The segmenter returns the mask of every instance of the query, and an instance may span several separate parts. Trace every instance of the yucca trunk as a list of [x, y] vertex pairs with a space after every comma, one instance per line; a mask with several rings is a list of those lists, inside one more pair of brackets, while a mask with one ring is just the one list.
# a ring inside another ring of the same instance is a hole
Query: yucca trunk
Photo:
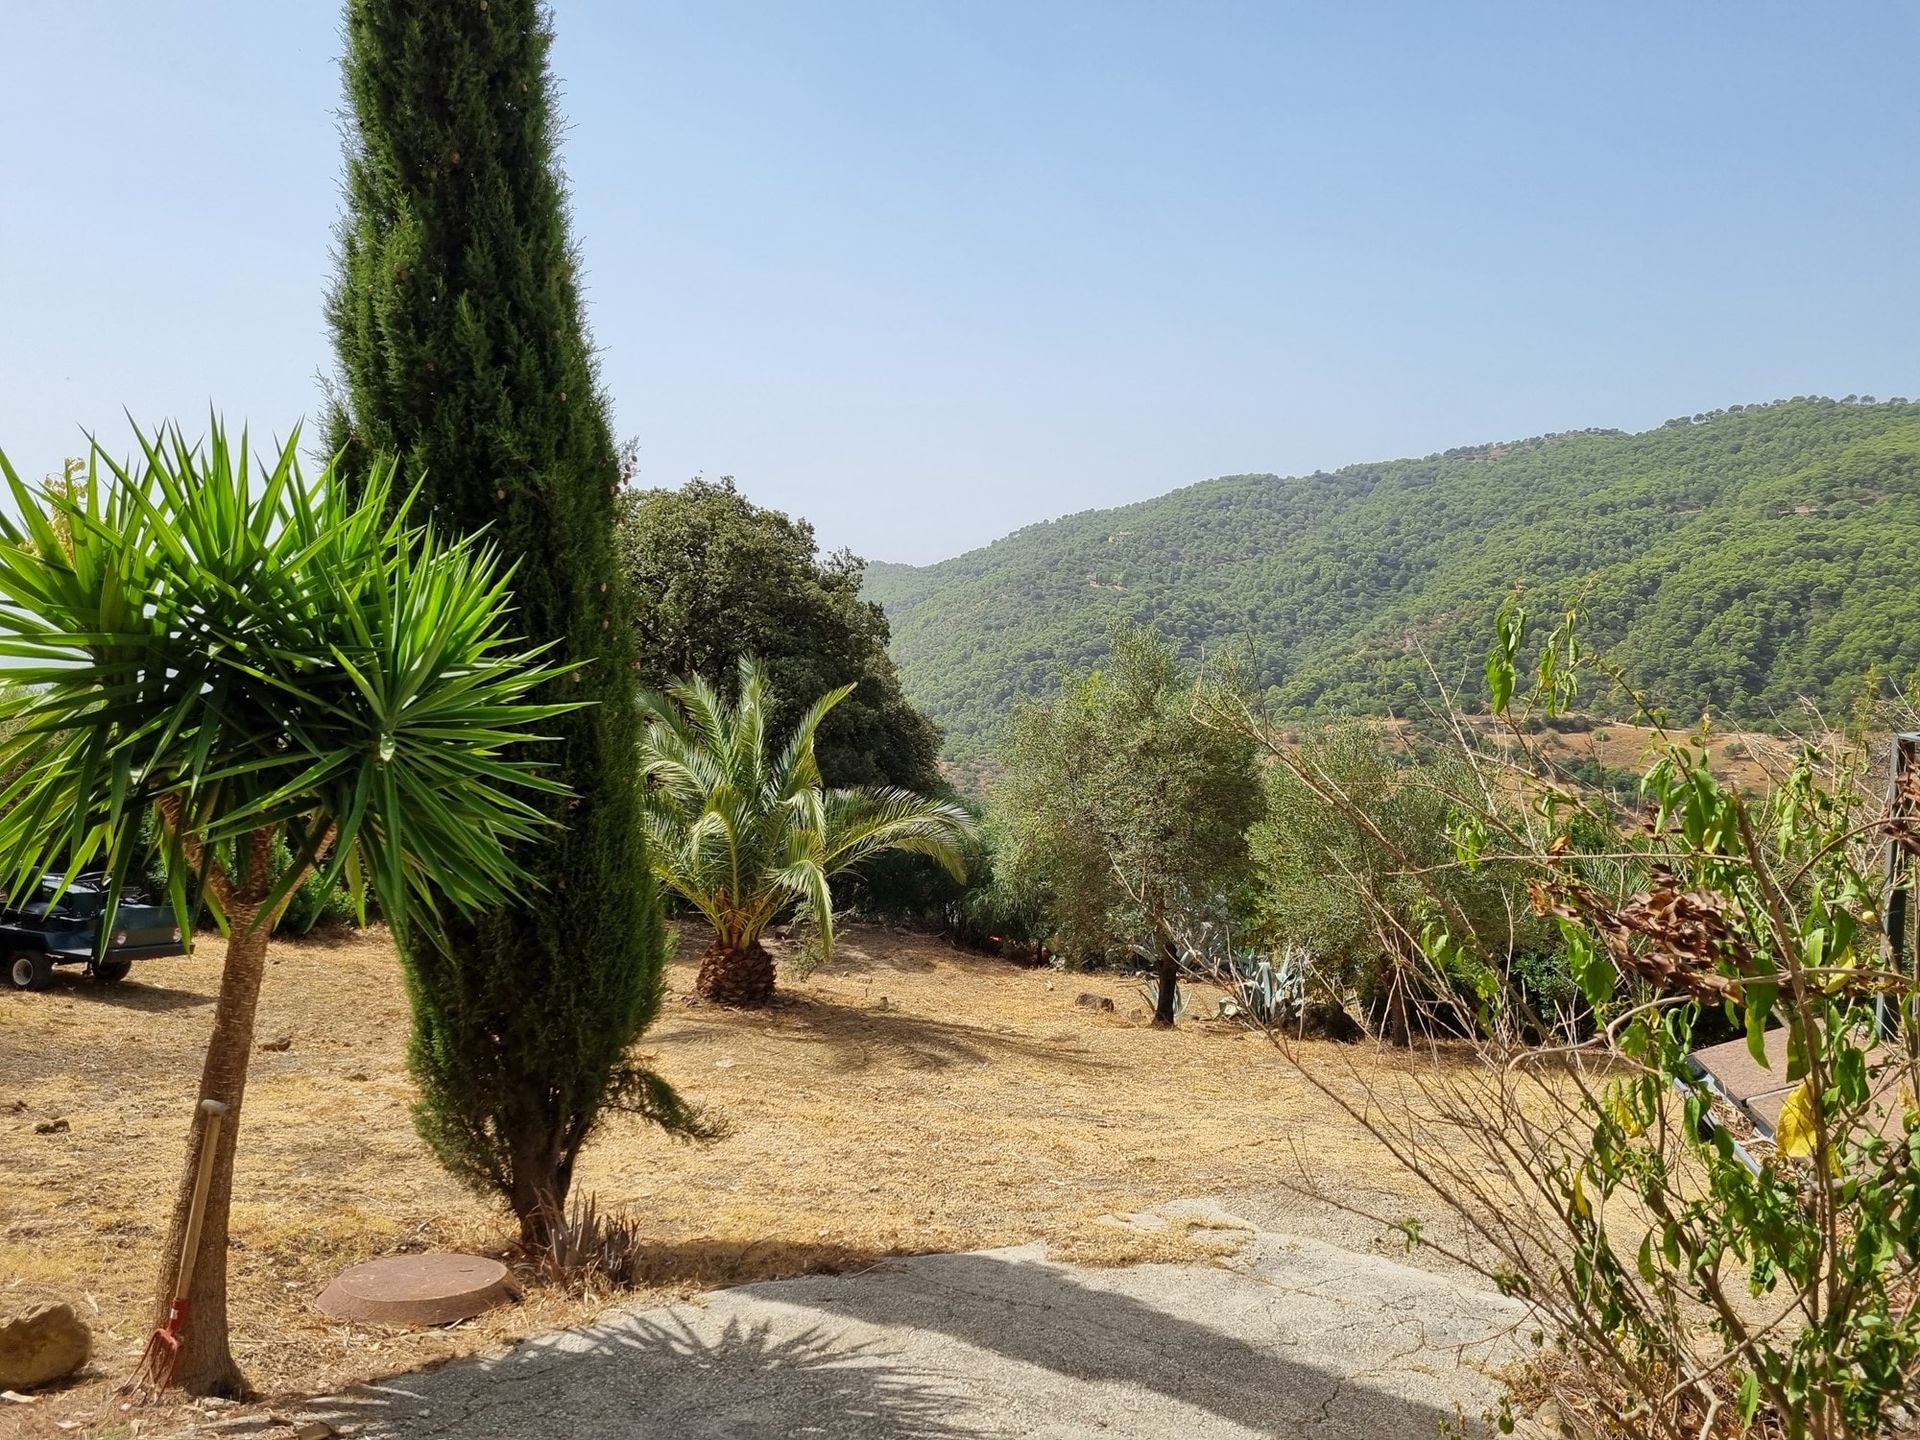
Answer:
[[[229, 936], [197, 1100], [215, 1099], [227, 1107], [219, 1130], [172, 1383], [194, 1395], [245, 1396], [251, 1388], [230, 1352], [226, 1278], [234, 1159], [267, 951], [274, 918], [265, 912], [273, 831], [261, 830], [245, 838], [238, 881], [220, 875], [215, 881], [227, 896], [225, 907]], [[183, 1259], [192, 1198], [206, 1132], [206, 1119], [196, 1104], [185, 1163], [162, 1256], [155, 1308], [155, 1328], [165, 1325]], [[196, 860], [202, 853], [197, 837], [186, 842]], [[171, 823], [178, 815], [177, 807], [161, 804]]]
[[702, 998], [721, 1005], [743, 1008], [759, 1008], [770, 1004], [775, 991], [776, 973], [774, 959], [756, 937], [742, 947], [717, 938], [703, 953], [696, 981], [697, 992]]
[[[229, 912], [231, 931], [197, 1099], [219, 1101], [226, 1105], [212, 1165], [173, 1383], [191, 1394], [240, 1397], [251, 1390], [230, 1351], [227, 1306], [227, 1260], [234, 1160], [270, 927], [255, 908], [239, 905]], [[157, 1284], [155, 1327], [164, 1326], [181, 1266], [192, 1197], [206, 1133], [206, 1118], [196, 1107]]]

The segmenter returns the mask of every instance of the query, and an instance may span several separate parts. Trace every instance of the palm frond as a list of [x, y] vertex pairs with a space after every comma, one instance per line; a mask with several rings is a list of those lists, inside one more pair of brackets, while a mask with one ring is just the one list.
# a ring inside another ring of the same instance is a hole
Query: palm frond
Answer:
[[769, 754], [766, 722], [774, 702], [762, 668], [749, 658], [739, 665], [739, 698], [730, 704], [700, 676], [641, 699], [651, 718], [639, 757], [650, 784], [645, 806], [657, 878], [707, 915], [724, 935], [744, 948], [784, 911], [800, 906], [818, 929], [824, 953], [830, 953], [834, 934], [830, 881], [836, 874], [890, 848], [925, 853], [964, 879], [963, 848], [971, 832], [971, 820], [962, 808], [899, 791], [826, 791], [814, 749], [821, 722], [854, 688], [843, 686], [814, 701], [775, 753]]

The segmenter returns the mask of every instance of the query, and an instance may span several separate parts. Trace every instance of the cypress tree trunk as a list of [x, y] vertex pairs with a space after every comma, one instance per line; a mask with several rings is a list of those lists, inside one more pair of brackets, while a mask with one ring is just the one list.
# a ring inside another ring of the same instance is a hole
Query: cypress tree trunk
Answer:
[[452, 1172], [507, 1199], [531, 1244], [541, 1241], [546, 1210], [563, 1203], [577, 1153], [623, 1075], [624, 1054], [659, 1010], [664, 934], [640, 830], [632, 644], [614, 543], [618, 459], [584, 328], [556, 158], [548, 12], [537, 0], [347, 0], [345, 73], [351, 120], [339, 276], [328, 310], [340, 364], [330, 431], [350, 463], [375, 453], [397, 453], [437, 525], [465, 533], [483, 527], [512, 562], [520, 632], [553, 645], [549, 660], [586, 663], [542, 698], [593, 703], [544, 727], [559, 743], [539, 752], [574, 795], [554, 809], [565, 828], [522, 858], [535, 882], [510, 905], [450, 924], [444, 946], [413, 942], [404, 957], [416, 1021], [411, 1061], [422, 1092], [416, 1114], [422, 1134]]

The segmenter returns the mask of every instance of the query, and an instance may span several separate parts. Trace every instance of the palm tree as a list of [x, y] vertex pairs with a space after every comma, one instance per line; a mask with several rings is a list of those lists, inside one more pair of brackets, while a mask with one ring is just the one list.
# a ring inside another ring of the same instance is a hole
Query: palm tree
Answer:
[[815, 702], [777, 751], [769, 748], [765, 722], [772, 706], [763, 669], [751, 658], [739, 666], [739, 700], [729, 704], [707, 680], [696, 676], [661, 695], [642, 696], [652, 720], [641, 748], [641, 763], [651, 781], [645, 808], [656, 877], [698, 909], [714, 927], [716, 937], [703, 955], [696, 986], [702, 997], [733, 1006], [765, 1006], [775, 990], [775, 966], [760, 937], [781, 913], [794, 909], [817, 930], [822, 956], [830, 956], [833, 939], [831, 878], [881, 851], [897, 850], [928, 854], [960, 880], [966, 879], [961, 850], [972, 829], [964, 808], [897, 789], [825, 789], [814, 753], [815, 734], [823, 718], [855, 687], [840, 687]]
[[[520, 874], [502, 847], [538, 835], [544, 822], [526, 792], [556, 792], [526, 756], [527, 727], [570, 707], [527, 704], [528, 690], [552, 676], [506, 639], [509, 592], [494, 555], [470, 542], [447, 544], [408, 522], [384, 464], [353, 499], [327, 469], [303, 478], [293, 438], [260, 465], [216, 423], [207, 446], [191, 448], [174, 428], [140, 440], [141, 458], [123, 467], [97, 448], [73, 483], [30, 490], [0, 455], [18, 519], [0, 512], [0, 649], [15, 684], [0, 697], [0, 843], [0, 875], [16, 898], [50, 874], [101, 868], [109, 879], [102, 935], [143, 860], [142, 821], [148, 812], [183, 930], [204, 906], [228, 936], [199, 1097], [225, 1103], [175, 1380], [196, 1393], [241, 1393], [247, 1385], [229, 1350], [225, 1285], [233, 1159], [269, 934], [292, 893], [311, 874], [348, 882], [361, 908], [368, 883], [396, 931], [436, 926], [433, 893], [475, 907], [513, 885]], [[195, 1123], [162, 1266], [157, 1313], [164, 1318], [181, 1262], [192, 1183], [205, 1130]], [[285, 841], [295, 862], [275, 877], [275, 841]]]

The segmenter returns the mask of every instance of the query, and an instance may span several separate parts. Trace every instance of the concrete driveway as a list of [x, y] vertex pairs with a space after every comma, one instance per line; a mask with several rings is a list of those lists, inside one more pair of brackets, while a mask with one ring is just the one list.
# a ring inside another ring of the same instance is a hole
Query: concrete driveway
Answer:
[[300, 1411], [370, 1440], [493, 1437], [503, 1440], [680, 1440], [684, 1437], [940, 1440], [992, 1436], [1077, 1440], [1239, 1440], [1243, 1437], [1309, 1437], [1313, 1440], [1434, 1440], [1446, 1420], [1473, 1434], [1500, 1387], [1487, 1373], [1514, 1352], [1511, 1333], [1524, 1314], [1517, 1304], [1391, 1260], [1265, 1232], [1216, 1211], [1205, 1223], [1238, 1243], [1226, 1266], [1154, 1265], [1098, 1271], [1048, 1262], [1041, 1246], [897, 1260], [865, 1272], [755, 1284], [663, 1309], [611, 1313], [591, 1328], [533, 1339], [500, 1357], [463, 1361], [308, 1405]]

